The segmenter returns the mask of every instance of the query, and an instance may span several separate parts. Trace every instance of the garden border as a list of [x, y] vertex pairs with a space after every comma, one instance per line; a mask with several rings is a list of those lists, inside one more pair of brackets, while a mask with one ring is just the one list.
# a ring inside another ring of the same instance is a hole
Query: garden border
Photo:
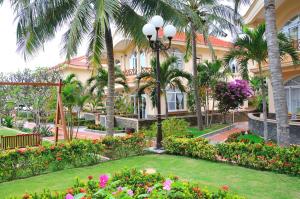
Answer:
[[234, 126], [234, 124], [232, 124], [228, 126], [221, 129], [218, 129], [212, 132], [204, 134], [204, 135], [197, 136], [198, 139], [200, 137], [207, 138], [211, 136], [213, 136], [217, 134], [222, 133], [226, 131], [231, 130]]

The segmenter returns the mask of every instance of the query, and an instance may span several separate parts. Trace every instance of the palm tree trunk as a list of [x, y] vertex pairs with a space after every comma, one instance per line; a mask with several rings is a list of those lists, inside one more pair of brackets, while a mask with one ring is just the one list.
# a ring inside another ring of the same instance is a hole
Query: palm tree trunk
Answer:
[[263, 118], [264, 130], [263, 135], [264, 133], [264, 140], [267, 141], [268, 139], [268, 132], [267, 115], [267, 109], [266, 105], [267, 107], [266, 98], [266, 91], [264, 83], [264, 78], [263, 78], [261, 62], [259, 62], [258, 65], [259, 65], [259, 69], [261, 84], [262, 95], [263, 109]]
[[277, 37], [276, 19], [275, 8], [275, 0], [264, 0], [265, 13], [266, 25], [266, 37], [268, 48], [269, 62], [269, 66], [271, 77], [271, 82], [273, 89], [274, 100], [276, 116], [277, 124], [277, 140], [278, 144], [288, 145], [290, 141], [289, 133], [288, 112], [286, 97], [285, 90], [284, 91], [282, 72], [280, 58], [279, 47]]
[[108, 135], [113, 135], [114, 121], [114, 102], [115, 82], [114, 62], [113, 43], [112, 35], [111, 30], [108, 23], [105, 28], [105, 40], [107, 53], [108, 67], [108, 92], [106, 104], [107, 110], [107, 120], [106, 118], [107, 131]]
[[196, 106], [197, 122], [197, 126], [199, 130], [202, 130], [203, 128], [203, 122], [201, 108], [201, 100], [199, 96], [199, 88], [197, 79], [197, 60], [196, 37], [197, 36], [196, 33], [193, 23], [191, 23], [192, 42], [192, 53], [193, 71], [193, 87], [195, 96]]

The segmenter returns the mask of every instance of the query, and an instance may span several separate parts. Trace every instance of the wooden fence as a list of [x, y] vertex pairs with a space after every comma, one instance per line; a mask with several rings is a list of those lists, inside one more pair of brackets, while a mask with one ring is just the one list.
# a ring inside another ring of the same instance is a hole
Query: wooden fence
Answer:
[[40, 134], [20, 134], [22, 135], [10, 136], [0, 136], [0, 148], [4, 150], [9, 149], [20, 148], [28, 146], [37, 146], [41, 144], [42, 140], [42, 138]]

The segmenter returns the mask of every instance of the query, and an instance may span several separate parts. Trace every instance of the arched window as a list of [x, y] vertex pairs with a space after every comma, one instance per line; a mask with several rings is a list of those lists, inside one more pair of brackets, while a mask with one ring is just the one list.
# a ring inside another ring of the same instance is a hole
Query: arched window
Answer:
[[295, 48], [300, 49], [300, 44], [299, 40], [300, 36], [300, 14], [298, 15], [287, 22], [283, 27], [281, 31], [287, 35], [287, 36], [291, 38]]
[[288, 106], [288, 111], [293, 114], [300, 114], [300, 76], [298, 76], [286, 82], [285, 86], [287, 102]]
[[170, 51], [170, 55], [173, 56], [177, 57], [177, 63], [173, 66], [179, 69], [183, 69], [184, 60], [183, 59], [183, 53], [182, 53], [177, 49], [171, 49]]
[[232, 73], [238, 73], [239, 71], [238, 66], [235, 60], [231, 60], [233, 61], [230, 61], [229, 65]]
[[130, 69], [136, 69], [137, 67], [137, 52], [134, 51], [130, 57], [129, 59], [129, 63]]
[[143, 51], [141, 51], [140, 54], [140, 64], [141, 68], [143, 68], [147, 67], [146, 56], [145, 52]]

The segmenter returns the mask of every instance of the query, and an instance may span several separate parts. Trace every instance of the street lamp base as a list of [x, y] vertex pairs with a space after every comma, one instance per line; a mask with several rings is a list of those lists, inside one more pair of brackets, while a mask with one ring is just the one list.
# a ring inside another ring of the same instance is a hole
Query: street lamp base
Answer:
[[163, 148], [158, 149], [155, 147], [150, 147], [146, 149], [145, 150], [149, 152], [158, 154], [162, 154], [166, 152]]

